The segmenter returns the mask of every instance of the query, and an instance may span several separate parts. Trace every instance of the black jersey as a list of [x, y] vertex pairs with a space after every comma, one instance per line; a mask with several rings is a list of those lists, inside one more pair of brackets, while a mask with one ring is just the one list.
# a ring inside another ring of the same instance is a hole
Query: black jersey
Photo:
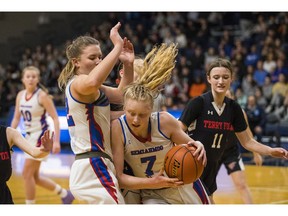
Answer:
[[0, 179], [0, 204], [13, 204], [13, 200], [9, 189], [6, 182], [9, 180], [12, 174], [12, 167], [11, 160], [10, 147], [7, 140], [6, 131], [7, 128], [3, 126], [0, 126], [0, 174], [1, 172]]
[[217, 188], [216, 179], [219, 163], [225, 149], [229, 143], [229, 140], [234, 132], [240, 132], [245, 130], [247, 126], [242, 110], [239, 104], [233, 100], [225, 96], [223, 107], [219, 110], [214, 101], [213, 96], [211, 91], [206, 93], [189, 101], [189, 102], [183, 111], [179, 119], [184, 124], [187, 126], [189, 136], [195, 140], [202, 142], [205, 148], [207, 157], [207, 164], [201, 177], [211, 195]]

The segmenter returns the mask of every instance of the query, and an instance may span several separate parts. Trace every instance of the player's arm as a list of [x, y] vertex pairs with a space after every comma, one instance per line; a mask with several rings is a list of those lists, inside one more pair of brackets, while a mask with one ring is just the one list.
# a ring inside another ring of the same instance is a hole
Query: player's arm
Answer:
[[29, 144], [28, 142], [22, 135], [19, 131], [11, 127], [7, 127], [6, 132], [7, 136], [7, 140], [11, 148], [14, 145], [18, 146], [19, 148], [28, 154], [35, 158], [41, 158], [47, 156], [50, 152], [52, 148], [53, 144], [53, 139], [54, 135], [53, 132], [51, 138], [50, 136], [50, 131], [48, 130], [45, 131], [43, 136], [41, 138], [41, 145], [40, 147], [36, 147]]
[[17, 95], [15, 105], [14, 115], [12, 120], [11, 123], [11, 127], [13, 128], [17, 128], [18, 125], [20, 121], [21, 116], [20, 109], [20, 100], [23, 93], [23, 91], [20, 91]]
[[235, 133], [241, 145], [246, 149], [253, 152], [256, 152], [262, 155], [267, 155], [275, 157], [283, 158], [287, 158], [288, 153], [286, 152], [288, 151], [282, 148], [272, 148], [268, 146], [262, 144], [256, 141], [253, 136], [248, 126], [243, 113], [242, 109], [238, 103], [234, 101], [235, 102], [231, 105], [234, 113], [233, 125]]
[[165, 135], [171, 139], [171, 141], [178, 145], [181, 144], [187, 144], [192, 147], [196, 147], [196, 150], [193, 155], [195, 156], [198, 155], [197, 159], [199, 160], [203, 160], [203, 165], [206, 165], [207, 162], [206, 153], [204, 146], [201, 142], [197, 141], [196, 141], [191, 138], [183, 131], [178, 122], [177, 119], [167, 112], [163, 111], [164, 112], [160, 112], [160, 129]]
[[101, 90], [103, 90], [109, 99], [110, 103], [122, 103], [123, 101], [123, 90], [126, 86], [132, 82], [133, 82], [134, 72], [133, 68], [133, 64], [135, 57], [133, 44], [126, 38], [124, 38], [124, 43], [123, 48], [119, 57], [120, 60], [123, 64], [123, 75], [117, 88], [107, 86], [103, 85], [101, 86]]
[[52, 153], [55, 154], [60, 152], [61, 151], [60, 138], [60, 127], [58, 115], [53, 101], [52, 99], [46, 92], [42, 91], [41, 91], [39, 95], [39, 100], [40, 104], [44, 107], [51, 118], [52, 118], [54, 125], [55, 140], [54, 141]]
[[288, 159], [288, 151], [282, 148], [272, 148], [268, 146], [262, 144], [258, 142], [252, 137], [248, 127], [243, 131], [241, 132], [236, 132], [236, 135], [239, 141], [244, 148], [250, 151], [260, 153], [258, 154], [264, 155], [268, 155], [273, 157], [280, 158]]
[[144, 178], [132, 176], [127, 174], [123, 173], [124, 167], [124, 139], [120, 123], [118, 119], [111, 122], [111, 140], [113, 157], [114, 165], [116, 170], [116, 174], [120, 187], [120, 188], [131, 189], [152, 189], [168, 187], [174, 187], [184, 184], [176, 178], [172, 178], [164, 177], [162, 171], [151, 178]]

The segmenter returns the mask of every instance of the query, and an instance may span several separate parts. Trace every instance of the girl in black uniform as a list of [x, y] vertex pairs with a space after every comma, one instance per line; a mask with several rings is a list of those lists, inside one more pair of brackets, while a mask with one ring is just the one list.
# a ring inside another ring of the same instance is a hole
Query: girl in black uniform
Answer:
[[0, 174], [1, 172], [0, 179], [0, 204], [14, 204], [10, 190], [7, 185], [7, 181], [11, 178], [12, 172], [11, 153], [10, 152], [13, 145], [17, 146], [22, 150], [36, 158], [41, 158], [47, 156], [51, 150], [53, 145], [53, 139], [54, 135], [53, 133], [51, 139], [49, 135], [49, 130], [45, 131], [41, 139], [41, 147], [36, 147], [29, 145], [26, 139], [22, 136], [20, 132], [10, 127], [0, 126]]
[[226, 92], [230, 87], [232, 80], [232, 66], [229, 60], [219, 58], [210, 64], [207, 73], [207, 79], [211, 86], [211, 91], [204, 94], [189, 101], [189, 102], [183, 111], [179, 119], [180, 124], [183, 130], [187, 131], [193, 140], [198, 140], [204, 144], [207, 157], [207, 164], [201, 177], [202, 181], [206, 186], [212, 202], [213, 202], [213, 193], [217, 190], [216, 179], [219, 163], [222, 158], [225, 147], [229, 141], [230, 134], [235, 132], [235, 133], [242, 146], [248, 150], [254, 152], [264, 155], [269, 155], [275, 157], [288, 159], [288, 151], [282, 148], [272, 148], [264, 145], [256, 141], [250, 133], [241, 108], [237, 102], [225, 96]]

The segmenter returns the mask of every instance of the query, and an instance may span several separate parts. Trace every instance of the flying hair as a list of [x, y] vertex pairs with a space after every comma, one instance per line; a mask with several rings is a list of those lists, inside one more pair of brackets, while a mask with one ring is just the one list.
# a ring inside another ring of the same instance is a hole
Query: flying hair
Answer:
[[[176, 57], [178, 53], [178, 49], [174, 43], [168, 45], [164, 43], [159, 46], [155, 46], [146, 56], [143, 62], [141, 67], [137, 64], [137, 70], [138, 78], [131, 84], [126, 87], [124, 91], [124, 102], [127, 99], [131, 99], [139, 101], [146, 101], [151, 103], [151, 107], [153, 107], [154, 99], [158, 96], [159, 92], [159, 87], [167, 82], [171, 77], [171, 75], [176, 63]], [[124, 105], [125, 108], [125, 102]]]
[[169, 44], [170, 45], [163, 43], [159, 46], [154, 46], [152, 50], [147, 54], [144, 60], [142, 68], [139, 68], [139, 72], [140, 76], [138, 78], [135, 82], [140, 85], [143, 85], [148, 88], [153, 92], [159, 89], [157, 88], [164, 84], [171, 78], [172, 70], [174, 69], [176, 62], [176, 57], [178, 53], [177, 45], [173, 43]]

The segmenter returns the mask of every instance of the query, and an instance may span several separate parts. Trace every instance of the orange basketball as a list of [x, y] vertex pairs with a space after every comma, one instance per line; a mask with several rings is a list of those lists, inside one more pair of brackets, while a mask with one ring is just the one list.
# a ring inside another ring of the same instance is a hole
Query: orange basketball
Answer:
[[165, 171], [169, 178], [177, 178], [182, 181], [185, 183], [183, 184], [188, 184], [193, 182], [197, 180], [201, 175], [202, 174], [204, 169], [204, 165], [202, 164], [202, 160], [200, 161], [193, 157], [194, 150], [189, 149], [187, 146], [183, 145], [179, 145], [172, 147], [167, 153], [165, 157], [164, 166]]

